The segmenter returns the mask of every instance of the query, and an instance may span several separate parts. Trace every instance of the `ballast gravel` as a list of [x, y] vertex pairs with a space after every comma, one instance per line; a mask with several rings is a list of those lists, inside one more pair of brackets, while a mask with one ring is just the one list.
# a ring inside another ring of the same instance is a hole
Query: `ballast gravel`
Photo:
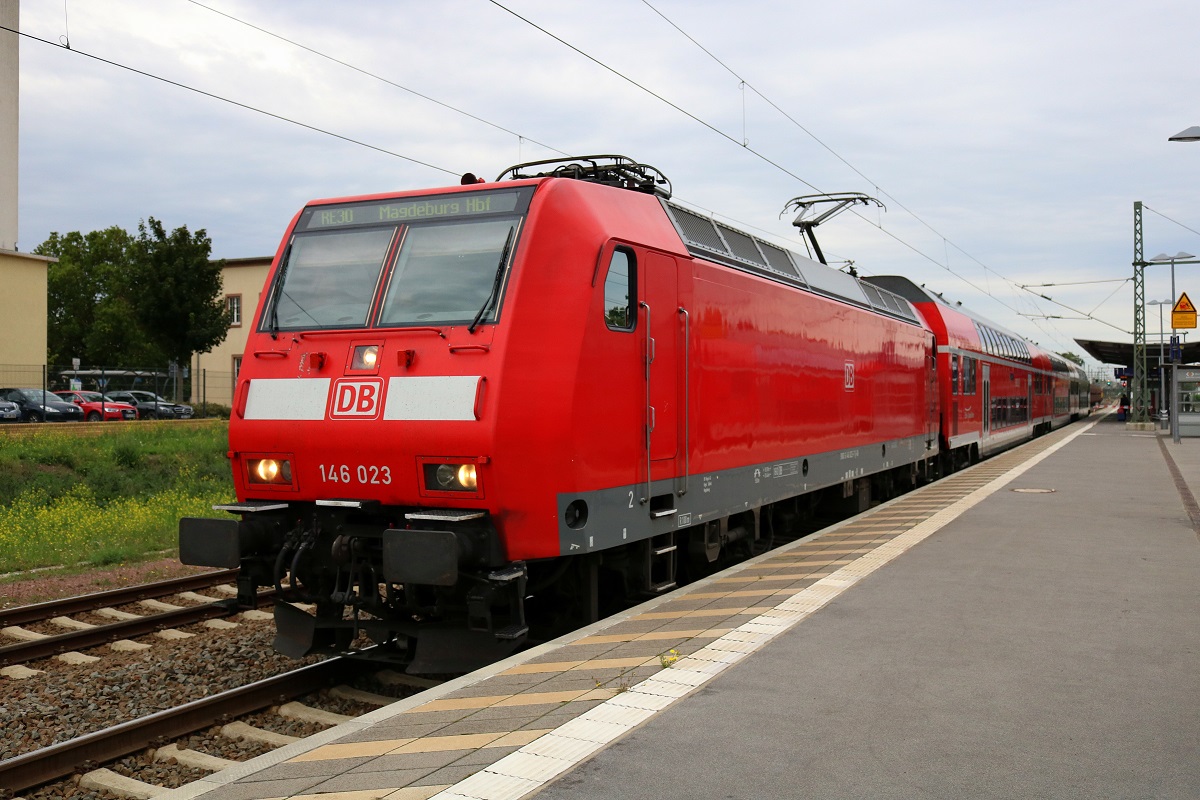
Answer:
[[[91, 664], [72, 666], [52, 659], [28, 665], [43, 672], [25, 680], [0, 679], [0, 761], [291, 670], [318, 659], [296, 661], [274, 653], [271, 647], [275, 627], [269, 622], [244, 623], [233, 631], [213, 631], [194, 626], [195, 638], [173, 642], [144, 637], [153, 646], [144, 652], [120, 653], [101, 648], [91, 651], [102, 659]], [[204, 776], [205, 772], [169, 762], [154, 762], [146, 750], [105, 766], [117, 773], [162, 786], [178, 786]], [[177, 742], [180, 746], [241, 762], [271, 750], [267, 746], [222, 737], [219, 724]], [[80, 787], [72, 779], [21, 793], [26, 800], [112, 800], [112, 795]], [[310, 736], [324, 728], [320, 725], [287, 720], [267, 710], [243, 720], [252, 725], [296, 737]], [[354, 717], [372, 710], [374, 706], [322, 695], [304, 698], [306, 704]], [[362, 687], [378, 693], [389, 693], [385, 687], [371, 685]]]

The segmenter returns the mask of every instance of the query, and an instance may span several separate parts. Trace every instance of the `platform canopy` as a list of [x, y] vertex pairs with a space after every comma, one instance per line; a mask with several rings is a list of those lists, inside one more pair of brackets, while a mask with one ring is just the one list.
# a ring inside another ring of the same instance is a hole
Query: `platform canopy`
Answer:
[[[1076, 339], [1076, 343], [1100, 363], [1118, 365], [1133, 368], [1133, 343], [1111, 342]], [[1182, 363], [1189, 364], [1200, 362], [1200, 341], [1182, 344]], [[1146, 349], [1147, 363], [1153, 370], [1159, 366], [1160, 347], [1158, 342], [1148, 343]], [[1169, 360], [1169, 344], [1163, 348]]]

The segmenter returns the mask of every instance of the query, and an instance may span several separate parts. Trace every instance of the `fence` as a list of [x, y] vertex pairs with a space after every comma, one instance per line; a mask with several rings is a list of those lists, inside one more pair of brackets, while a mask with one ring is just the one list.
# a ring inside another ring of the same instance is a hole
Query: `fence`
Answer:
[[56, 365], [22, 365], [0, 364], [0, 388], [40, 388], [51, 391], [75, 389], [106, 392], [136, 390], [152, 392], [170, 401], [195, 405], [196, 416], [224, 415], [219, 407], [229, 408], [232, 400], [234, 379], [231, 374], [216, 371], [180, 369], [169, 366], [157, 368], [137, 369], [118, 367], [80, 367]]

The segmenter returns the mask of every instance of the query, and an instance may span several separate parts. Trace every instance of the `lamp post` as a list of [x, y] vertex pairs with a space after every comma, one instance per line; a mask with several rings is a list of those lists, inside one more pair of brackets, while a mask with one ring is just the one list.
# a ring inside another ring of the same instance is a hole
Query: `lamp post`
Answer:
[[[1164, 253], [1154, 256], [1149, 260], [1153, 263], [1170, 263], [1171, 267], [1171, 296], [1173, 300], [1177, 299], [1176, 293], [1175, 276], [1175, 265], [1177, 261], [1187, 262], [1188, 260], [1197, 258], [1193, 255], [1182, 251], [1173, 256], [1169, 256]], [[1175, 336], [1175, 328], [1173, 324], [1172, 331], [1172, 336]], [[1200, 127], [1196, 129], [1200, 132]]]
[[[1134, 204], [1133, 258], [1134, 322], [1132, 402], [1133, 420], [1129, 427], [1136, 429], [1148, 422], [1147, 407], [1146, 368], [1147, 364], [1145, 320], [1145, 267], [1151, 265], [1143, 257], [1142, 202], [1137, 200]], [[1168, 138], [1170, 141], [1191, 142], [1200, 141], [1200, 126], [1194, 126]], [[1167, 258], [1174, 265], [1175, 259]]]
[[[1169, 262], [1171, 266], [1171, 298], [1176, 299], [1175, 272], [1175, 265], [1177, 261], [1191, 263], [1195, 256], [1182, 251], [1173, 256], [1169, 256], [1165, 254], [1160, 254], [1152, 258], [1150, 262], [1159, 263]], [[1170, 404], [1170, 424], [1173, 443], [1180, 443], [1180, 438], [1178, 420], [1178, 402], [1174, 376], [1174, 356], [1172, 360], [1173, 365], [1171, 385]], [[1176, 341], [1176, 330], [1173, 316], [1172, 335], [1173, 348]], [[1200, 129], [1197, 129], [1197, 140], [1200, 140]], [[1179, 136], [1188, 133], [1188, 131], [1183, 131]]]
[[1185, 142], [1189, 142], [1200, 141], [1200, 126], [1192, 126], [1170, 137], [1168, 141]]

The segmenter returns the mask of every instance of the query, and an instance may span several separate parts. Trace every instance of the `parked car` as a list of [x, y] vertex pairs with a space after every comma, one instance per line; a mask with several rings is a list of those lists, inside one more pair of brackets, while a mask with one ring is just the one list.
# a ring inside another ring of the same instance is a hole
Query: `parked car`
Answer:
[[21, 421], [21, 407], [14, 402], [6, 400], [0, 400], [0, 423], [16, 423]]
[[113, 400], [130, 404], [136, 407], [140, 419], [190, 419], [194, 414], [194, 409], [190, 406], [171, 402], [149, 391], [135, 390], [110, 392], [106, 395]]
[[65, 401], [48, 391], [29, 388], [0, 388], [0, 398], [17, 404], [21, 410], [21, 420], [29, 422], [52, 422], [83, 421], [84, 413], [80, 407]]
[[134, 420], [138, 418], [137, 408], [131, 404], [114, 400], [99, 392], [89, 391], [73, 391], [58, 391], [53, 393], [65, 401], [75, 404], [83, 409], [85, 421], [92, 422], [104, 420]]

